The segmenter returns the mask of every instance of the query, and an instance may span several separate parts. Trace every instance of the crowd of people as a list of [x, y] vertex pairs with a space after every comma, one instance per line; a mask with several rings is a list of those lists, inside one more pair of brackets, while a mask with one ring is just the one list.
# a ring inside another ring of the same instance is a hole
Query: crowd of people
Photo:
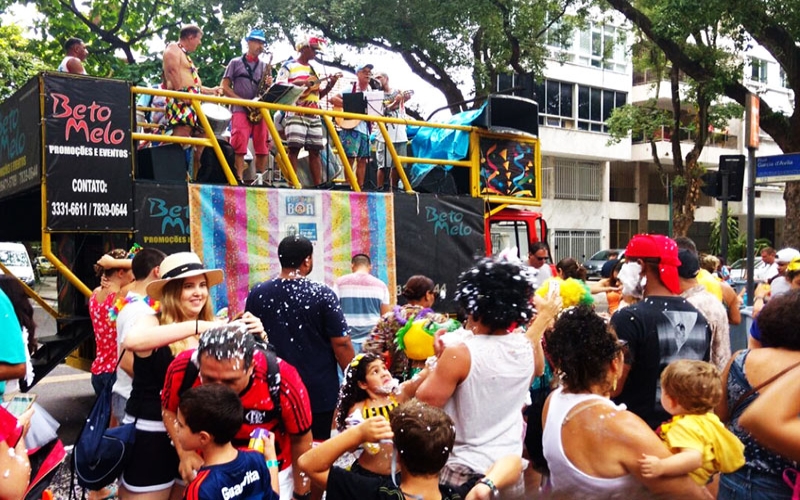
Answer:
[[[225, 282], [223, 269], [208, 269], [194, 252], [166, 255], [156, 249], [112, 250], [97, 262], [99, 284], [89, 301], [98, 348], [91, 381], [97, 392], [113, 389], [114, 422], [135, 424], [136, 438], [132, 454], [116, 485], [88, 493], [91, 499], [253, 498], [312, 499], [410, 498], [423, 499], [556, 498], [665, 498], [790, 499], [798, 492], [797, 460], [800, 456], [796, 375], [800, 360], [795, 324], [800, 320], [800, 292], [793, 282], [800, 273], [800, 257], [796, 256], [775, 275], [791, 284], [785, 293], [761, 286], [758, 293], [763, 306], [756, 317], [758, 344], [731, 355], [729, 322], [717, 280], [701, 279], [702, 260], [691, 240], [643, 233], [627, 243], [624, 261], [608, 266], [612, 276], [599, 284], [585, 285], [581, 266], [569, 257], [552, 266], [546, 244], [532, 246], [527, 264], [512, 255], [483, 259], [461, 274], [457, 288], [458, 320], [437, 312], [433, 281], [423, 275], [412, 276], [403, 287], [403, 305], [392, 305], [385, 286], [371, 275], [369, 255], [354, 254], [351, 269], [330, 286], [307, 279], [315, 263], [312, 242], [296, 234], [279, 242], [280, 275], [252, 287], [241, 317], [215, 317], [208, 290]], [[0, 379], [24, 378], [33, 325], [25, 297], [0, 285], [3, 327], [19, 331], [0, 353]], [[0, 461], [8, 472], [0, 480], [0, 498], [20, 498], [30, 472], [24, 443], [0, 439]], [[591, 293], [620, 294], [614, 311], [596, 311]], [[18, 438], [30, 425], [31, 411], [14, 420]]]

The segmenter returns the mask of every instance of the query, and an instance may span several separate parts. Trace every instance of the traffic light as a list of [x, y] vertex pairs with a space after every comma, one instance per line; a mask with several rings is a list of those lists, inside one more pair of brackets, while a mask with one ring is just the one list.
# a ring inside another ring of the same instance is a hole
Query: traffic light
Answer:
[[721, 196], [721, 186], [719, 172], [717, 171], [708, 171], [700, 176], [703, 183], [701, 186], [701, 191], [708, 196], [714, 198]]
[[[723, 178], [727, 177], [728, 185], [728, 201], [742, 201], [743, 193], [743, 185], [745, 165], [745, 155], [721, 155], [719, 161], [719, 178], [721, 183]], [[720, 183], [719, 192], [718, 196], [722, 197], [722, 187]]]

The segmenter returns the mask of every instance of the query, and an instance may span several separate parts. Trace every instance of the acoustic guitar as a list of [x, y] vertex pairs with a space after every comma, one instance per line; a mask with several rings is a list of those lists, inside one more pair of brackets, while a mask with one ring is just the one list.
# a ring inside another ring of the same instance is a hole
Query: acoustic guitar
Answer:
[[[348, 119], [341, 117], [336, 116], [335, 119], [336, 124], [342, 129], [349, 130], [355, 129], [361, 122], [363, 120], [353, 119]], [[333, 110], [336, 111], [343, 111], [343, 107], [334, 107]]]

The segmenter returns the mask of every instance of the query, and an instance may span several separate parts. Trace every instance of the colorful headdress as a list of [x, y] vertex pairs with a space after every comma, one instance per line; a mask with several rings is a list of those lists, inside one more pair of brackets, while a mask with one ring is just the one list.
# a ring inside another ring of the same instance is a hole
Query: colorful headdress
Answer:
[[565, 280], [558, 277], [548, 278], [535, 292], [538, 296], [545, 297], [549, 291], [552, 282], [558, 282], [559, 286], [559, 293], [562, 300], [562, 308], [566, 308], [579, 305], [591, 305], [595, 302], [588, 287], [583, 281], [572, 278]]
[[395, 342], [399, 349], [403, 351], [409, 359], [422, 361], [435, 354], [434, 345], [435, 333], [443, 328], [448, 332], [456, 330], [460, 327], [460, 323], [456, 320], [450, 319], [442, 323], [438, 323], [429, 318], [424, 318], [428, 313], [433, 312], [429, 309], [424, 309], [416, 315], [415, 319], [407, 321], [404, 327], [397, 331], [395, 338]]

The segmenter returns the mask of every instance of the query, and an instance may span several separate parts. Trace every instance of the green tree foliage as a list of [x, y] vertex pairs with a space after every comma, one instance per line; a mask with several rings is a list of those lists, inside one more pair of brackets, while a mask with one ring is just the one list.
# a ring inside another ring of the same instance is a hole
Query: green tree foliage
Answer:
[[8, 97], [38, 72], [45, 68], [44, 64], [37, 58], [31, 56], [32, 50], [28, 42], [22, 35], [21, 29], [17, 26], [8, 26], [0, 25], [0, 101]]
[[[264, 0], [248, 0], [244, 4], [226, 0], [222, 8], [232, 11], [235, 4], [260, 20], [273, 33], [281, 33], [293, 42], [302, 30], [320, 34], [334, 43], [346, 45], [355, 49], [380, 48], [399, 54], [414, 73], [443, 93], [454, 112], [462, 109], [456, 103], [466, 98], [458, 86], [471, 80], [477, 95], [489, 93], [498, 74], [513, 72], [519, 74], [530, 72], [539, 75], [548, 54], [545, 44], [548, 28], [555, 27], [563, 33], [582, 18], [583, 10], [575, 10], [572, 15], [566, 15], [567, 10], [575, 7], [583, 0], [477, 0], [465, 3], [459, 0], [393, 0], [377, 2], [366, 0], [299, 0], [289, 3]], [[341, 59], [332, 63], [345, 67]]]
[[[790, 116], [775, 109], [762, 97], [760, 104], [760, 128], [770, 135], [785, 154], [800, 151], [800, 118], [797, 99], [800, 95], [800, 2], [793, 0], [778, 2], [766, 0], [705, 0], [701, 2], [688, 2], [684, 0], [607, 0], [608, 4], [624, 15], [664, 52], [669, 62], [695, 81], [709, 86], [709, 91], [721, 93], [743, 106], [750, 91], [745, 85], [743, 79], [742, 64], [719, 64], [721, 54], [703, 51], [701, 47], [686, 43], [688, 33], [692, 35], [706, 33], [713, 28], [733, 42], [727, 51], [733, 58], [741, 56], [741, 50], [754, 42], [765, 48], [781, 67], [789, 86], [794, 92], [794, 109]], [[795, 247], [800, 246], [800, 182], [788, 182], [783, 193], [786, 206], [785, 245]]]
[[[84, 64], [89, 74], [96, 76], [122, 78], [137, 83], [156, 83], [160, 81], [161, 65], [161, 50], [152, 51], [151, 47], [162, 47], [166, 41], [177, 40], [180, 26], [191, 23], [199, 25], [205, 32], [203, 42], [193, 57], [205, 82], [215, 85], [220, 81], [225, 62], [241, 52], [240, 43], [242, 36], [228, 37], [222, 30], [221, 11], [217, 3], [180, 0], [174, 3], [161, 0], [93, 0], [82, 2], [71, 0], [37, 0], [27, 5], [35, 6], [38, 13], [33, 20], [33, 36], [29, 43], [27, 52], [37, 54], [49, 70], [57, 67], [64, 55], [62, 46], [65, 40], [74, 36], [84, 40], [91, 53]], [[0, 8], [5, 9], [17, 2], [0, 0]]]

